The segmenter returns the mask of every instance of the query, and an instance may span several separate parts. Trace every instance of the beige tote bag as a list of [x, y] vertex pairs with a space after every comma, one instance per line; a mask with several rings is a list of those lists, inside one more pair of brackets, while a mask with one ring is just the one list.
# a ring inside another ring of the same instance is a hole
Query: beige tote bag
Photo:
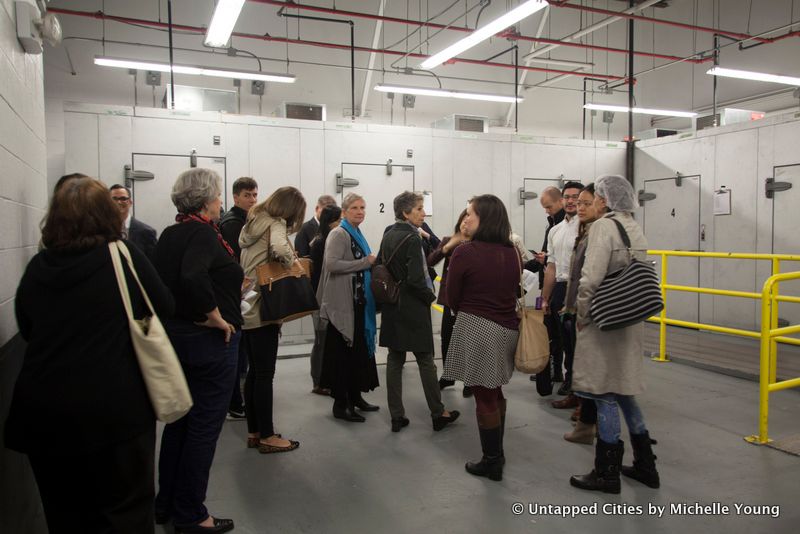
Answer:
[[[123, 302], [128, 318], [132, 342], [143, 378], [157, 419], [166, 423], [171, 423], [181, 418], [189, 411], [193, 404], [188, 385], [178, 358], [163, 326], [158, 317], [134, 267], [129, 251], [123, 241], [109, 242], [111, 257]], [[151, 315], [137, 321], [133, 316], [131, 301], [120, 254], [124, 257], [129, 269], [137, 283]]]
[[546, 326], [544, 324], [544, 311], [533, 308], [525, 307], [524, 287], [520, 275], [520, 291], [521, 296], [518, 313], [520, 317], [519, 336], [515, 354], [515, 368], [520, 372], [528, 374], [535, 374], [541, 372], [549, 363], [550, 354], [549, 347], [549, 339]]

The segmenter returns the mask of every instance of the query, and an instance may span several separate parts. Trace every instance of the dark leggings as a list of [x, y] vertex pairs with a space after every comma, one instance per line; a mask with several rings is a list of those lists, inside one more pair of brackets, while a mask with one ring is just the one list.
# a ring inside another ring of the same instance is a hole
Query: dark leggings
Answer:
[[442, 359], [443, 369], [447, 356], [455, 322], [455, 316], [449, 307], [443, 305], [443, 311], [441, 327], [441, 339]]
[[273, 382], [276, 366], [280, 325], [268, 325], [256, 329], [244, 330], [243, 342], [245, 343], [249, 362], [249, 367], [246, 378], [244, 390], [248, 432], [252, 434], [258, 434], [263, 440], [275, 434], [273, 424]]
[[501, 402], [504, 398], [501, 387], [493, 388], [488, 388], [481, 386], [471, 386], [476, 402], [476, 413], [478, 417], [492, 414], [499, 411]]

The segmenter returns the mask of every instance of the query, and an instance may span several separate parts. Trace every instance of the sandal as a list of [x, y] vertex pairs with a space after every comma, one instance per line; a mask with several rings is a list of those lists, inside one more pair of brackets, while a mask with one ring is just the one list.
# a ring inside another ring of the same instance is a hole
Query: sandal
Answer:
[[259, 442], [257, 446], [259, 453], [265, 454], [286, 452], [291, 451], [297, 449], [300, 445], [298, 441], [288, 440], [290, 443], [289, 445], [284, 447], [271, 445], [265, 443]]

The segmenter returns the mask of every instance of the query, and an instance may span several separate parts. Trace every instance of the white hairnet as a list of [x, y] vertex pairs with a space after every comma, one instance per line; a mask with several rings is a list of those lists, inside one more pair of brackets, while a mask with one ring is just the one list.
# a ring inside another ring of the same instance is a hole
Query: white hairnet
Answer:
[[637, 201], [633, 188], [629, 182], [623, 177], [619, 175], [603, 175], [598, 178], [595, 183], [595, 194], [605, 199], [608, 209], [612, 211], [627, 212], [633, 212], [636, 208]]

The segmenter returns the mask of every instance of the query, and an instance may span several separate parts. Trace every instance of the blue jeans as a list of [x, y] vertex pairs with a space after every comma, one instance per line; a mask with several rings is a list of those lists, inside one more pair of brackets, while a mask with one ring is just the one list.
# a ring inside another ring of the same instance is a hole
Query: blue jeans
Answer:
[[634, 396], [607, 393], [599, 395], [583, 392], [576, 392], [577, 396], [594, 400], [597, 407], [597, 417], [598, 433], [601, 440], [609, 444], [616, 444], [620, 441], [621, 425], [618, 408], [622, 409], [630, 434], [644, 434], [647, 430], [642, 413]]
[[159, 463], [159, 492], [156, 498], [156, 514], [170, 514], [175, 525], [183, 526], [195, 524], [206, 519], [209, 514], [204, 504], [210, 471], [218, 438], [225, 420], [238, 361], [238, 348], [241, 332], [234, 334], [226, 345], [221, 330], [207, 328], [180, 321], [170, 321], [166, 326], [171, 341], [181, 362], [193, 399], [193, 406], [187, 415], [173, 423], [166, 425], [162, 435]]

